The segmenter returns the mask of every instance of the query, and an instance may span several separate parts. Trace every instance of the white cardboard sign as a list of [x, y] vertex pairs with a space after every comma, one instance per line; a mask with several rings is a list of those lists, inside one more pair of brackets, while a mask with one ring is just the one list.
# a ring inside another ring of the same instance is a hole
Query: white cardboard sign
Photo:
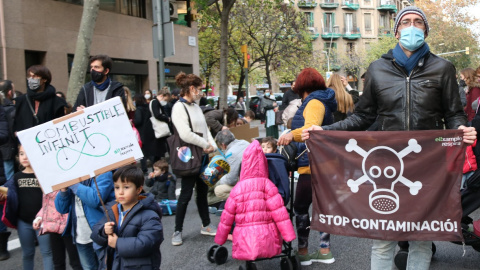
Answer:
[[125, 108], [119, 96], [106, 101], [32, 128], [18, 132], [17, 136], [24, 148], [42, 188], [45, 194], [59, 189], [67, 187], [103, 173], [120, 167], [140, 159], [143, 155], [126, 113]]

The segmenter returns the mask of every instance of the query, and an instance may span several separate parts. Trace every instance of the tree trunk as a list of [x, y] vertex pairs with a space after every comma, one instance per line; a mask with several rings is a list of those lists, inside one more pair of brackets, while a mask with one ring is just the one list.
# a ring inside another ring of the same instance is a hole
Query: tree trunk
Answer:
[[221, 96], [219, 107], [221, 109], [225, 109], [229, 106], [227, 105], [228, 87], [228, 23], [229, 15], [230, 11], [234, 4], [236, 0], [222, 0], [223, 5], [221, 13], [221, 24], [220, 29], [221, 27], [220, 50], [220, 98]]
[[272, 90], [271, 76], [270, 71], [270, 61], [267, 60], [267, 57], [265, 57], [266, 61], [265, 59], [265, 70], [267, 82], [268, 86], [269, 84], [269, 89]]
[[78, 34], [74, 58], [68, 85], [67, 100], [72, 104], [74, 104], [81, 88], [84, 83], [84, 80], [88, 66], [88, 61], [90, 54], [90, 50], [95, 26], [98, 13], [100, 0], [85, 0], [84, 3], [82, 17]]
[[245, 70], [242, 66], [242, 68], [240, 68], [240, 76], [238, 86], [237, 101], [238, 103], [238, 99], [242, 96], [243, 97], [246, 95], [242, 95], [243, 90], [242, 89], [243, 84], [245, 80]]

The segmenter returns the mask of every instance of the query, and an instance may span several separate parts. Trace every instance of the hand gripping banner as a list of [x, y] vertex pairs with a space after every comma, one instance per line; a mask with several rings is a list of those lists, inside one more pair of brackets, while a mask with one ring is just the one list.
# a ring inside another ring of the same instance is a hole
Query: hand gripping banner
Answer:
[[460, 221], [462, 212], [460, 200], [460, 187], [465, 150], [463, 142], [463, 132], [459, 130], [431, 130], [427, 131], [385, 131], [381, 132], [311, 131], [307, 144], [312, 177], [313, 207], [311, 229], [340, 235], [387, 240], [425, 240], [462, 241]]

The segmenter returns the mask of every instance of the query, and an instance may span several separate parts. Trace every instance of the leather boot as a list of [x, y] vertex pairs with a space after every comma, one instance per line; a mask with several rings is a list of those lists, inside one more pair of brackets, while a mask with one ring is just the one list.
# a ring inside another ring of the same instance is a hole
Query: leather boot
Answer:
[[310, 219], [308, 214], [303, 214], [299, 215], [296, 215], [296, 225], [298, 240], [298, 248], [304, 248], [308, 247], [308, 240], [309, 234], [310, 228], [309, 230], [310, 223]]
[[8, 251], [7, 247], [8, 243], [8, 239], [11, 234], [11, 232], [1, 232], [0, 235], [0, 261], [6, 260], [10, 258], [10, 254]]

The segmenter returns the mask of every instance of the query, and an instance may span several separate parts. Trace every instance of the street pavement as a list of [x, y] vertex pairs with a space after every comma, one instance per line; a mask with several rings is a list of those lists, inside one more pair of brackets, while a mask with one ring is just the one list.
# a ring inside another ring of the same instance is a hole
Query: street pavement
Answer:
[[[180, 246], [172, 246], [171, 242], [175, 221], [175, 216], [164, 216], [162, 220], [165, 239], [161, 246], [162, 260], [161, 269], [183, 269], [187, 270], [194, 269], [238, 269], [244, 262], [232, 259], [231, 254], [232, 243], [228, 241], [224, 246], [228, 249], [229, 256], [225, 264], [217, 265], [208, 261], [207, 252], [214, 243], [214, 237], [200, 235], [201, 223], [193, 197], [188, 207], [184, 224], [183, 239], [184, 243]], [[336, 261], [330, 265], [314, 263], [310, 266], [303, 266], [302, 269], [333, 269], [337, 270], [352, 269], [369, 269], [372, 240], [359, 238], [331, 235], [331, 249]], [[458, 270], [467, 269], [480, 269], [480, 254], [471, 247], [459, 245], [448, 242], [435, 242], [437, 251], [432, 260], [431, 269], [447, 270], [454, 269]], [[9, 248], [16, 244], [17, 248], [11, 250], [11, 259], [0, 262], [0, 270], [17, 270], [22, 268], [22, 253], [19, 247], [16, 233], [13, 229]], [[273, 259], [255, 263], [258, 269], [280, 269], [280, 259]], [[314, 252], [318, 245], [320, 238], [317, 232], [311, 230], [310, 239], [310, 252]], [[35, 269], [42, 269], [40, 250], [37, 246], [35, 261]], [[219, 224], [220, 217], [210, 214], [212, 224]], [[259, 126], [261, 137], [266, 133], [264, 129], [257, 121], [251, 126]], [[480, 219], [480, 211], [478, 210], [471, 215], [475, 219]], [[296, 239], [293, 243], [293, 247], [297, 246]], [[180, 187], [179, 180], [176, 188]]]

